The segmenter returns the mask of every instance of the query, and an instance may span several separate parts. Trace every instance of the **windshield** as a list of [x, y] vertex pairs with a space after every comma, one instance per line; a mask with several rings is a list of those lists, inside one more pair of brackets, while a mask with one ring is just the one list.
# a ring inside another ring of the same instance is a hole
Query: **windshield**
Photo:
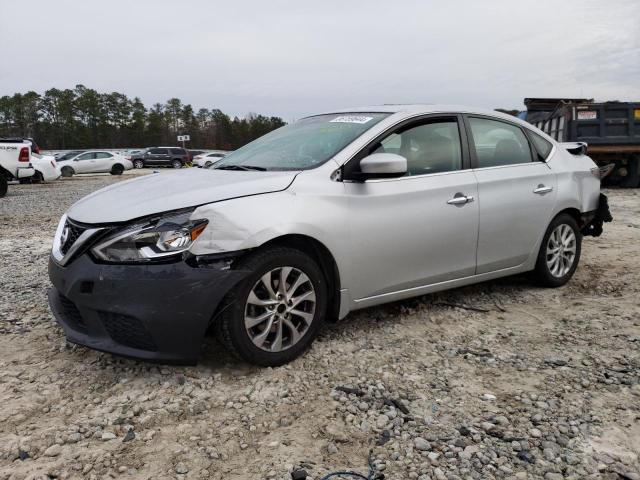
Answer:
[[390, 114], [384, 113], [358, 113], [356, 114], [335, 114], [310, 117], [280, 128], [260, 138], [229, 154], [215, 164], [214, 169], [246, 170], [298, 170], [315, 168], [328, 160], [370, 128]]

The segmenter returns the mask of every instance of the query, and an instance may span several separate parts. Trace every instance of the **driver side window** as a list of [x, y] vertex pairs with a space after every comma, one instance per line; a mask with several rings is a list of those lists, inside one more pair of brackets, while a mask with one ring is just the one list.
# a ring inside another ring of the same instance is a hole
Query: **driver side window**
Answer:
[[392, 153], [400, 155], [407, 159], [407, 175], [420, 175], [460, 170], [462, 169], [462, 156], [460, 134], [458, 127], [458, 122], [454, 119], [447, 119], [406, 127], [389, 135], [373, 148], [372, 153]]
[[95, 153], [91, 152], [89, 152], [79, 156], [77, 160], [81, 161], [84, 160], [90, 160], [95, 158]]

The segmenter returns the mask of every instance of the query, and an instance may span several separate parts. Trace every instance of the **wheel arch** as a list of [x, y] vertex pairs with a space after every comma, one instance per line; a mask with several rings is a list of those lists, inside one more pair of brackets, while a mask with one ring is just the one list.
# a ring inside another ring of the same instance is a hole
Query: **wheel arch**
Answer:
[[571, 216], [575, 220], [579, 227], [581, 227], [583, 222], [581, 213], [579, 209], [574, 207], [567, 207], [557, 212], [550, 221], [549, 224], [557, 217], [562, 214], [567, 214]]
[[300, 234], [286, 234], [271, 239], [260, 245], [257, 249], [265, 249], [274, 246], [283, 246], [293, 248], [299, 250], [308, 255], [319, 265], [325, 277], [330, 295], [327, 308], [327, 320], [331, 322], [337, 321], [339, 317], [340, 305], [340, 293], [341, 285], [340, 274], [336, 260], [330, 250], [320, 241], [308, 235]]

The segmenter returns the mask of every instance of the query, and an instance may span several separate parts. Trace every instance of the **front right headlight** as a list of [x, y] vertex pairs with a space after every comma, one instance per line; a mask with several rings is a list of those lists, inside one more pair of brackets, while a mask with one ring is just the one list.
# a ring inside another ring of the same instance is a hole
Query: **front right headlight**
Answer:
[[207, 227], [208, 220], [193, 220], [189, 218], [192, 211], [176, 214], [172, 214], [147, 222], [137, 224], [119, 231], [100, 241], [91, 251], [98, 259], [112, 263], [139, 263], [166, 260], [179, 255], [189, 249], [193, 243]]

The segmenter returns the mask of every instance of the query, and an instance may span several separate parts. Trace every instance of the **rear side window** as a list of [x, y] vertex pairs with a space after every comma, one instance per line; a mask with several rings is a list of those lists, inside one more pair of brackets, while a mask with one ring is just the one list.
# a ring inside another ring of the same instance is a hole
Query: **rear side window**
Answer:
[[98, 152], [95, 154], [97, 159], [111, 158], [112, 156], [113, 155], [107, 152]]
[[529, 131], [530, 137], [535, 148], [540, 156], [542, 160], [546, 160], [550, 153], [552, 149], [553, 145], [545, 139], [539, 135], [532, 131]]
[[519, 164], [532, 162], [533, 158], [530, 146], [524, 133], [519, 127], [503, 122], [484, 118], [470, 117], [469, 122], [479, 168]]
[[176, 155], [185, 155], [185, 151], [181, 149], [171, 149], [171, 154]]

